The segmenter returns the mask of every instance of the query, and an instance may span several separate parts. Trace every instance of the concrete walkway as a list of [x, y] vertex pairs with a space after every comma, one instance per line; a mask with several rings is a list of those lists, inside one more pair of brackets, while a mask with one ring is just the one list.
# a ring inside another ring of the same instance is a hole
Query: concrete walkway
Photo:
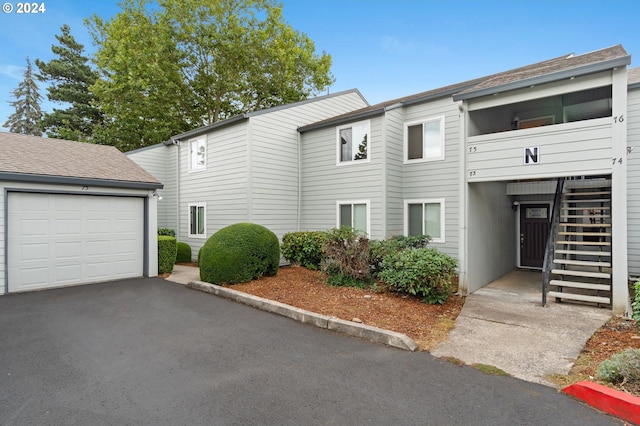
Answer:
[[560, 305], [549, 299], [546, 307], [541, 307], [540, 273], [516, 270], [468, 296], [448, 340], [437, 347], [431, 354], [438, 357], [455, 357], [468, 364], [481, 363], [495, 366], [522, 380], [553, 386], [546, 378], [553, 373], [566, 374], [592, 334], [606, 322], [612, 315], [610, 310], [564, 303]]
[[[568, 304], [558, 304], [552, 301], [545, 307], [541, 307], [540, 273], [516, 270], [467, 297], [463, 308], [447, 341], [432, 351], [432, 355], [439, 357], [454, 357], [468, 364], [481, 363], [495, 366], [522, 380], [553, 386], [546, 378], [553, 373], [566, 374], [592, 334], [611, 317], [611, 310]], [[199, 280], [199, 270], [193, 267], [176, 265], [172, 274], [167, 280], [183, 284]]]

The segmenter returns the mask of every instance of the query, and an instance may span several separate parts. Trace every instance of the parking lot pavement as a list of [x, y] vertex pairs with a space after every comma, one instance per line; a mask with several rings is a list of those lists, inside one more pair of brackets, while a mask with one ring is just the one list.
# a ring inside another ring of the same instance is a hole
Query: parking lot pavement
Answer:
[[471, 368], [455, 366], [423, 352], [412, 353], [367, 342], [324, 330], [189, 289], [161, 279], [138, 279], [6, 296], [0, 296], [0, 425], [116, 424], [145, 425], [250, 424], [492, 424], [543, 424], [588, 425], [621, 423], [548, 387], [506, 377], [487, 376]]

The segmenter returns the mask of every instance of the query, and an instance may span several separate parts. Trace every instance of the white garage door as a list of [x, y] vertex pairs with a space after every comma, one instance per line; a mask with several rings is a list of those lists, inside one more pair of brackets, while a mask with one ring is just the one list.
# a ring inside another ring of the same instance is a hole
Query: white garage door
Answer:
[[11, 193], [8, 197], [8, 291], [14, 292], [81, 284], [143, 275], [144, 227], [144, 199], [128, 197], [30, 193]]

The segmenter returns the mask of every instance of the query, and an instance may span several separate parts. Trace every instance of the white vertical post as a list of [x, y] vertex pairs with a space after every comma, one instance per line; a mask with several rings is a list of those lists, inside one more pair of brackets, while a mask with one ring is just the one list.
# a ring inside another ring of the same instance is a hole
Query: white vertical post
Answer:
[[628, 285], [627, 230], [627, 70], [625, 66], [612, 70], [612, 194], [611, 199], [612, 235], [612, 306], [614, 314], [624, 314], [630, 312]]

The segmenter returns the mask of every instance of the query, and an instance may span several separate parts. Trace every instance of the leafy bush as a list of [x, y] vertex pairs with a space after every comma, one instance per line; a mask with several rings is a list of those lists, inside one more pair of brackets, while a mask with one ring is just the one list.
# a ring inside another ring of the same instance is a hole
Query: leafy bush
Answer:
[[175, 237], [175, 232], [173, 229], [167, 228], [158, 228], [157, 232], [159, 236], [168, 236]]
[[160, 235], [157, 237], [158, 241], [158, 273], [161, 274], [167, 273], [171, 273], [173, 269], [175, 263], [177, 251], [177, 246], [176, 239], [173, 237], [164, 235]]
[[634, 285], [634, 300], [632, 304], [632, 318], [637, 321], [639, 326], [640, 326], [640, 281], [636, 281]]
[[333, 229], [327, 233], [327, 241], [325, 247], [325, 257], [322, 262], [321, 269], [329, 275], [328, 282], [337, 285], [356, 285], [361, 286], [371, 281], [369, 247], [369, 239], [353, 228], [343, 226], [338, 229]]
[[192, 250], [190, 246], [186, 243], [182, 242], [177, 242], [177, 248], [176, 263], [187, 263], [192, 261], [191, 256], [192, 258]]
[[282, 241], [281, 249], [284, 258], [293, 263], [298, 264], [310, 269], [318, 269], [322, 261], [323, 257], [324, 246], [327, 242], [328, 236], [327, 232], [321, 231], [301, 231], [299, 232], [291, 232], [284, 235]]
[[275, 275], [278, 271], [280, 256], [280, 248], [277, 236], [266, 228], [260, 225], [249, 223], [239, 223], [223, 228], [211, 236], [201, 249], [199, 255], [200, 277], [202, 281], [217, 284], [225, 283], [230, 284], [246, 282], [259, 278], [264, 275]]
[[401, 251], [395, 254], [386, 255], [383, 259], [378, 277], [394, 290], [400, 292], [418, 296], [426, 303], [441, 304], [447, 300], [454, 285], [453, 281], [457, 264], [456, 260], [449, 256], [440, 252], [434, 248], [426, 247], [427, 248], [410, 249]]
[[597, 373], [598, 378], [614, 384], [627, 384], [635, 386], [640, 386], [640, 349], [628, 349], [624, 351], [616, 354], [604, 361], [598, 366]]
[[383, 260], [386, 256], [394, 255], [403, 250], [415, 248], [423, 248], [427, 246], [431, 240], [431, 237], [425, 235], [417, 236], [407, 236], [399, 235], [380, 241], [370, 241], [370, 259], [372, 271], [375, 276], [380, 272]]

